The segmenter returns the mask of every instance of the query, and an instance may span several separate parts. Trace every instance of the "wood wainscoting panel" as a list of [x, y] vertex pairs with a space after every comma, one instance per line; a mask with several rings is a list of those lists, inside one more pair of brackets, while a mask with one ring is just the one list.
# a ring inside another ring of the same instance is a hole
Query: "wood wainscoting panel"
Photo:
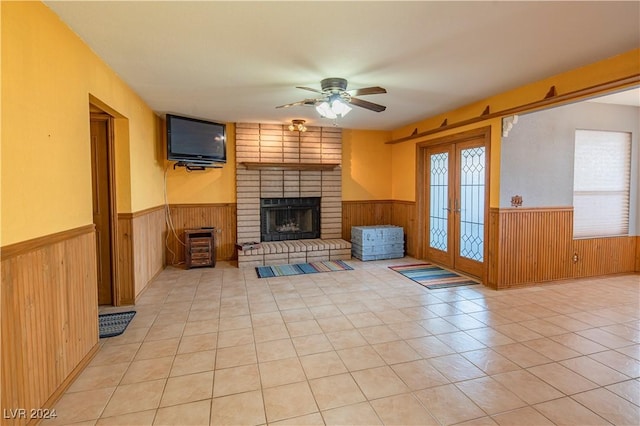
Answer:
[[407, 255], [411, 256], [415, 256], [415, 250], [417, 242], [415, 232], [416, 220], [416, 206], [415, 202], [391, 200], [367, 200], [363, 201], [342, 201], [342, 238], [348, 241], [351, 241], [351, 226], [358, 226], [383, 225], [393, 225], [403, 227], [405, 236], [405, 249]]
[[114, 306], [135, 304], [135, 277], [134, 270], [135, 264], [133, 240], [133, 220], [131, 214], [118, 214], [117, 227], [117, 272], [116, 283], [114, 291]]
[[363, 201], [342, 201], [342, 238], [349, 241], [351, 240], [351, 230], [352, 226], [388, 225], [392, 224], [393, 214], [393, 201], [389, 200], [367, 200]]
[[573, 232], [573, 211], [571, 207], [564, 208], [539, 208], [521, 209], [517, 208], [496, 210], [492, 209], [490, 213], [489, 259], [488, 268], [489, 285], [495, 288], [502, 288], [566, 278], [571, 275], [571, 267]]
[[572, 277], [586, 277], [619, 273], [634, 272], [636, 268], [636, 237], [621, 236], [621, 237], [600, 238], [588, 239], [578, 239], [573, 241], [573, 249], [578, 260], [573, 266]]
[[404, 228], [405, 239], [406, 255], [415, 257], [417, 253], [417, 232], [416, 228], [417, 224], [416, 219], [416, 202], [402, 201], [395, 200], [393, 201], [392, 214], [392, 219], [391, 223], [396, 226], [400, 226]]
[[237, 257], [235, 245], [237, 241], [237, 216], [235, 203], [226, 203], [222, 204], [170, 204], [170, 214], [175, 233], [170, 229], [167, 230], [168, 234], [166, 250], [166, 264], [173, 265], [183, 263], [185, 259], [184, 247], [183, 242], [185, 229], [196, 229], [202, 227], [215, 227], [217, 231], [215, 235], [216, 255], [216, 260], [231, 260]]
[[[66, 232], [69, 238], [60, 233], [54, 238], [44, 237], [2, 248], [1, 315], [2, 338], [1, 355], [1, 407], [6, 408], [25, 408], [28, 414], [30, 409], [47, 408], [70, 382], [69, 377], [78, 371], [76, 367], [87, 360], [98, 343], [98, 324], [96, 250], [95, 230], [93, 225]], [[10, 423], [18, 425], [27, 424], [30, 419], [12, 419]]]
[[134, 287], [136, 298], [141, 292], [163, 269], [165, 265], [165, 246], [166, 232], [165, 209], [163, 205], [158, 207], [133, 214], [132, 220], [133, 240], [134, 271]]
[[[562, 207], [560, 208], [524, 208], [490, 209], [489, 234], [488, 285], [499, 289], [564, 279], [633, 272], [636, 267], [637, 237], [619, 237], [584, 239], [573, 240], [573, 207]], [[574, 253], [578, 258], [574, 263]]]
[[640, 272], [640, 236], [636, 236], [636, 245], [635, 264], [635, 270], [636, 272]]

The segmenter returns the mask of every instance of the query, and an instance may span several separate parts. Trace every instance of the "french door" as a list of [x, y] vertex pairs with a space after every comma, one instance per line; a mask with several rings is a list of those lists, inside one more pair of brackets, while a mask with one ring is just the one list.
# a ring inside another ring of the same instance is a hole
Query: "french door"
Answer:
[[487, 139], [482, 136], [469, 138], [464, 138], [460, 141], [427, 146], [422, 149], [422, 174], [423, 192], [422, 213], [424, 254], [427, 259], [453, 269], [478, 277], [483, 277], [485, 254], [485, 219], [487, 215], [488, 158], [487, 151]]

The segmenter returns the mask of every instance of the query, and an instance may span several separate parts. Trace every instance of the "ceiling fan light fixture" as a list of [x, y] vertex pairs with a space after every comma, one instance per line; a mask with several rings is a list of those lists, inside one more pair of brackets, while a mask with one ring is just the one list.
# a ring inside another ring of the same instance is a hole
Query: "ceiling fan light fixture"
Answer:
[[338, 116], [343, 117], [347, 114], [352, 110], [352, 108], [348, 106], [346, 102], [345, 102], [339, 98], [336, 99], [331, 102], [331, 111]]
[[337, 118], [337, 114], [333, 111], [331, 106], [328, 102], [324, 101], [317, 105], [316, 107], [316, 111], [323, 117], [333, 119]]
[[304, 126], [305, 120], [298, 119], [294, 119], [290, 125], [288, 127], [290, 131], [306, 132], [307, 129], [305, 125]]

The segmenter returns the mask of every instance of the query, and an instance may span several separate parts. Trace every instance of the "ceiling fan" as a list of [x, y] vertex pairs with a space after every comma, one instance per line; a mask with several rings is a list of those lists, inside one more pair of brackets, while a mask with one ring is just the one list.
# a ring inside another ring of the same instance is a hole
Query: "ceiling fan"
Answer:
[[285, 108], [293, 106], [302, 105], [315, 106], [317, 111], [324, 117], [329, 118], [335, 118], [344, 116], [352, 109], [349, 104], [377, 112], [381, 112], [385, 110], [386, 106], [363, 100], [356, 97], [366, 95], [387, 93], [385, 88], [377, 86], [351, 90], [347, 90], [347, 80], [342, 78], [326, 78], [321, 81], [321, 90], [302, 86], [297, 86], [297, 88], [321, 94], [315, 98], [309, 98], [296, 102], [278, 106], [275, 108]]

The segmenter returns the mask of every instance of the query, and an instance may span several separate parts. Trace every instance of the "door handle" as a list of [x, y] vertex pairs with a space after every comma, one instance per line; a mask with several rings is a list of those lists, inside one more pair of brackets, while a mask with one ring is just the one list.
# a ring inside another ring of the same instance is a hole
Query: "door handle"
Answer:
[[458, 200], [456, 199], [454, 203], [454, 212], [456, 213], [460, 213], [461, 211], [461, 210], [458, 206]]

